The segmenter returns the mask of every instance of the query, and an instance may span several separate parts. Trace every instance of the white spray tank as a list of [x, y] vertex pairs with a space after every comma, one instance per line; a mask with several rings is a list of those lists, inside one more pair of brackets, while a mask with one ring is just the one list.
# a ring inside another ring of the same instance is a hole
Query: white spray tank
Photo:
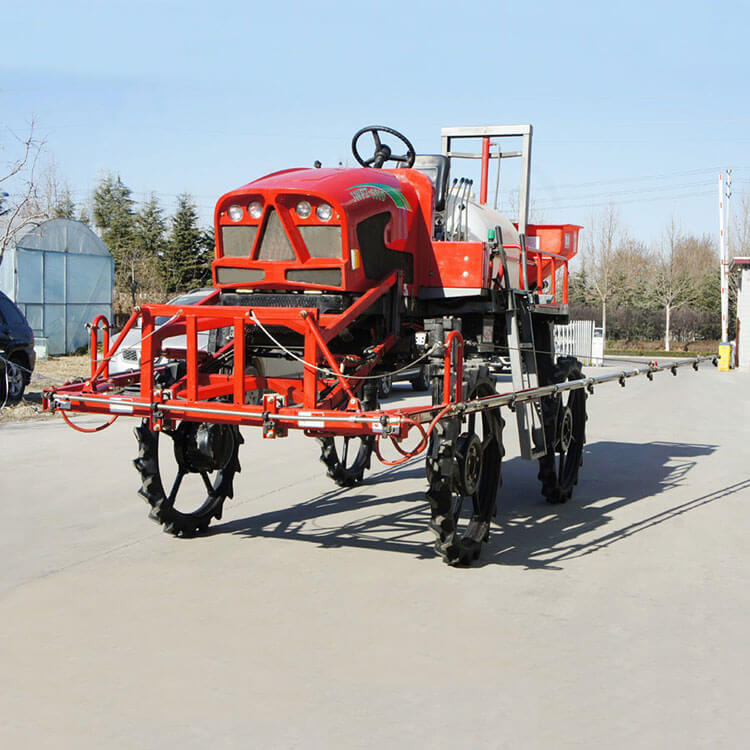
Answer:
[[[521, 251], [518, 231], [510, 220], [501, 212], [486, 205], [481, 205], [475, 200], [475, 196], [466, 189], [459, 187], [450, 190], [446, 200], [445, 219], [445, 239], [449, 241], [464, 241], [487, 242], [489, 233], [499, 227], [502, 234], [502, 240], [506, 255], [511, 286], [519, 289]], [[499, 258], [494, 258], [492, 278], [498, 273], [500, 266]]]

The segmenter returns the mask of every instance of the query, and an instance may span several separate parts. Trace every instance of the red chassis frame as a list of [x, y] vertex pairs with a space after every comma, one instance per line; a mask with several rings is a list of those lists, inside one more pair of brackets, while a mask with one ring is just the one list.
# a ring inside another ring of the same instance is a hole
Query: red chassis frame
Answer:
[[[312, 436], [339, 435], [345, 436], [388, 435], [400, 442], [414, 426], [425, 438], [423, 423], [432, 421], [436, 413], [460, 401], [463, 340], [457, 332], [451, 333], [445, 346], [444, 404], [436, 406], [423, 406], [392, 410], [364, 411], [356, 394], [384, 354], [396, 343], [393, 333], [373, 347], [373, 355], [344, 373], [352, 358], [332, 354], [327, 343], [386, 292], [402, 290], [401, 272], [395, 271], [340, 314], [321, 314], [317, 308], [234, 307], [210, 304], [213, 296], [194, 306], [150, 305], [138, 306], [110, 348], [108, 322], [101, 315], [91, 329], [92, 375], [86, 382], [71, 383], [45, 391], [45, 409], [147, 418], [152, 429], [159, 432], [180, 420], [261, 426], [265, 438], [284, 437], [290, 427]], [[304, 336], [304, 369], [302, 378], [246, 375], [245, 333], [249, 326], [282, 326]], [[185, 334], [186, 375], [166, 389], [154, 384], [154, 374], [160, 369], [153, 364], [163, 339]], [[108, 362], [140, 316], [142, 322], [141, 371], [108, 377]], [[234, 339], [210, 358], [198, 349], [198, 332], [225, 327], [234, 328]], [[231, 348], [233, 366], [231, 374], [201, 372], [200, 365], [227, 354]], [[258, 389], [271, 390], [260, 405], [245, 404], [245, 393]], [[105, 344], [101, 359], [96, 356], [98, 323], [103, 327]], [[119, 392], [120, 387], [140, 384], [139, 395]], [[169, 316], [170, 321], [156, 328], [155, 319]], [[328, 374], [321, 374], [320, 362], [328, 364]], [[220, 397], [231, 397], [231, 401], [213, 401]]]

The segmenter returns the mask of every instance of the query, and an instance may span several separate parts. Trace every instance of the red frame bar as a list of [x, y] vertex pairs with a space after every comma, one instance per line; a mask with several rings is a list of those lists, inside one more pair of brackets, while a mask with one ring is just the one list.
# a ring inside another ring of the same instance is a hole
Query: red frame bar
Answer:
[[[444, 366], [443, 393], [443, 405], [460, 402], [463, 398], [463, 361], [464, 339], [459, 331], [454, 330], [449, 332], [445, 341]], [[453, 351], [453, 342], [457, 341], [456, 364], [456, 384], [455, 393], [451, 394], [451, 362]]]
[[103, 329], [103, 341], [102, 360], [104, 364], [103, 373], [105, 378], [109, 378], [109, 335], [110, 325], [108, 319], [103, 315], [98, 315], [90, 325], [90, 347], [91, 369], [91, 378], [93, 379], [96, 375], [99, 364], [98, 359], [98, 330], [101, 322]]
[[[91, 376], [92, 383], [97, 378], [106, 370], [108, 371], [108, 364], [111, 357], [121, 344], [129, 330], [130, 330], [137, 319], [139, 314], [139, 308], [136, 308], [126, 323], [110, 349], [105, 353], [103, 352], [103, 359]], [[94, 356], [95, 350], [92, 356]]]
[[333, 356], [329, 350], [315, 322], [309, 314], [305, 311], [301, 311], [300, 315], [305, 321], [311, 334], [320, 350], [337, 378], [342, 389], [345, 391], [351, 402], [356, 401], [355, 397], [349, 386], [348, 382], [345, 378]]
[[[557, 294], [556, 272], [558, 268], [557, 261], [563, 269], [563, 304], [568, 304], [569, 279], [569, 258], [560, 254], [549, 251], [541, 250], [532, 250], [528, 253], [537, 257], [533, 262], [536, 267], [537, 285], [537, 289], [541, 289], [546, 272], [544, 270], [544, 265], [548, 262], [551, 267], [551, 290], [553, 296], [556, 300]], [[519, 263], [519, 279], [522, 275], [522, 267]], [[523, 289], [523, 283], [519, 283], [519, 287]]]

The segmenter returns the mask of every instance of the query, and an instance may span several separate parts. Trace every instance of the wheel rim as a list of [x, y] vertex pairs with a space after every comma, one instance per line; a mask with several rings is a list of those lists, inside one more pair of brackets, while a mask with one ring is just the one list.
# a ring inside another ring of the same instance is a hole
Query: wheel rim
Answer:
[[[203, 515], [208, 508], [214, 505], [221, 494], [221, 483], [223, 471], [231, 459], [235, 446], [233, 433], [230, 427], [223, 425], [194, 424], [183, 422], [175, 430], [162, 433], [169, 436], [173, 443], [171, 452], [175, 460], [174, 464], [168, 461], [164, 449], [160, 453], [159, 460], [160, 472], [165, 476], [173, 476], [167, 497], [167, 505], [183, 515]], [[197, 448], [200, 443], [207, 443], [211, 453], [216, 454], [213, 460]]]
[[[174, 429], [160, 433], [149, 429], [148, 423], [146, 419], [136, 431], [141, 453], [134, 463], [142, 476], [143, 482], [140, 492], [152, 507], [150, 516], [165, 527], [165, 531], [178, 535], [188, 536], [205, 529], [213, 518], [221, 519], [224, 500], [233, 495], [233, 476], [239, 469], [238, 450], [242, 439], [236, 427], [225, 425], [199, 425], [183, 422]], [[169, 437], [171, 441], [166, 441], [163, 436]]]
[[573, 435], [573, 420], [572, 413], [568, 405], [563, 411], [563, 417], [561, 421], [560, 434], [560, 452], [567, 452], [569, 448]]
[[380, 395], [384, 397], [389, 395], [391, 392], [393, 383], [392, 376], [386, 375], [382, 376], [379, 382], [379, 391]]
[[23, 394], [24, 386], [23, 373], [19, 366], [12, 362], [6, 363], [5, 375], [7, 382], [7, 391], [9, 400], [16, 400]]
[[569, 393], [568, 401], [563, 410], [560, 429], [560, 436], [557, 461], [557, 477], [559, 486], [562, 493], [570, 493], [576, 483], [583, 452], [584, 442], [585, 416], [585, 398], [581, 391], [573, 391]]
[[351, 486], [363, 480], [364, 472], [370, 465], [374, 442], [371, 436], [365, 437], [328, 437], [319, 439], [321, 446], [321, 460], [328, 468], [327, 475], [341, 486]]

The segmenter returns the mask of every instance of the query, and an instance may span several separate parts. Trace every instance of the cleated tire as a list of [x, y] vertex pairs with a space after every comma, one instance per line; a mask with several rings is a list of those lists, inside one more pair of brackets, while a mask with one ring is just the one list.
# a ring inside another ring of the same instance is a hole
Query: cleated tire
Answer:
[[[183, 537], [191, 537], [206, 530], [213, 519], [221, 520], [225, 499], [233, 497], [233, 476], [241, 470], [238, 455], [239, 447], [243, 440], [237, 427], [229, 426], [231, 438], [231, 448], [227, 459], [222, 467], [215, 470], [213, 481], [209, 479], [204, 480], [211, 488], [202, 504], [193, 511], [178, 510], [175, 506], [176, 495], [174, 485], [169, 495], [165, 491], [160, 471], [159, 460], [159, 447], [160, 433], [150, 429], [148, 420], [144, 419], [139, 427], [135, 428], [135, 433], [139, 446], [139, 455], [134, 461], [134, 465], [141, 475], [142, 483], [139, 493], [151, 507], [149, 517], [164, 527], [164, 531], [173, 535]], [[168, 434], [174, 440], [179, 439], [179, 428]]]
[[[338, 447], [333, 437], [318, 438], [321, 448], [320, 460], [327, 466], [327, 475], [338, 485], [342, 487], [351, 487], [363, 480], [364, 471], [370, 468], [374, 441], [374, 436], [352, 438], [345, 437]], [[359, 446], [353, 460], [348, 461], [349, 455], [348, 444], [350, 440], [359, 440]]]
[[426, 366], [421, 369], [419, 376], [409, 381], [413, 389], [420, 392], [427, 391], [430, 387], [430, 381], [428, 367]]
[[[541, 493], [550, 504], [561, 504], [569, 500], [578, 481], [578, 474], [583, 462], [583, 452], [585, 443], [586, 403], [587, 394], [584, 388], [548, 397], [541, 400], [541, 408], [548, 454], [539, 459], [539, 470], [538, 477], [542, 485]], [[577, 359], [569, 357], [560, 357], [552, 373], [551, 382], [557, 383], [584, 378], [581, 370], [582, 364]]]
[[[502, 483], [501, 463], [504, 452], [502, 437], [504, 422], [498, 408], [479, 412], [469, 418], [468, 431], [459, 434], [461, 423], [460, 419], [444, 420], [436, 425], [428, 448], [427, 467], [428, 490], [426, 495], [431, 511], [430, 530], [436, 535], [435, 550], [445, 563], [452, 566], [469, 565], [479, 558], [482, 544], [488, 540], [491, 522], [496, 513], [498, 492]], [[467, 495], [463, 469], [467, 448], [475, 441], [477, 420], [481, 422], [481, 467], [476, 478], [476, 489]], [[481, 367], [469, 374], [469, 400], [495, 394], [495, 387], [486, 367]], [[460, 518], [463, 501], [470, 498], [472, 505], [470, 516]]]

